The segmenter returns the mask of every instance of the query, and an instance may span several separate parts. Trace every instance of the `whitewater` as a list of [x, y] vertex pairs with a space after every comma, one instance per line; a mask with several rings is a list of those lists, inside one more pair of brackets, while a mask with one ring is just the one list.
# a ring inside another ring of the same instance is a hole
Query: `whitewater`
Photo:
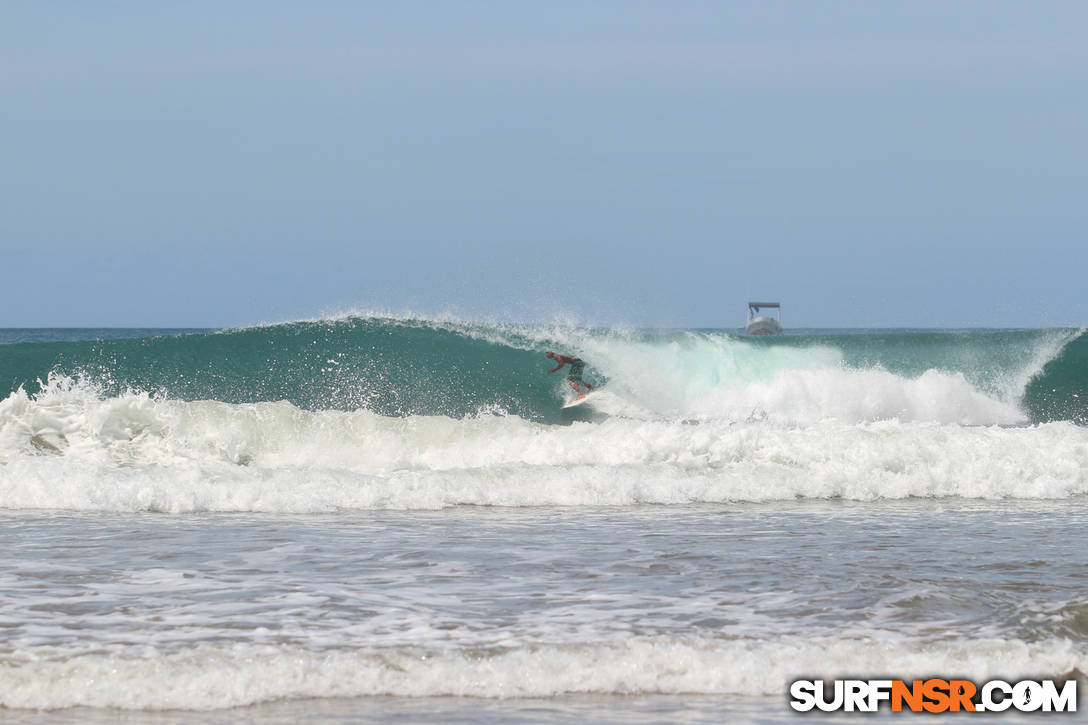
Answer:
[[[757, 341], [725, 330], [656, 330], [503, 324], [365, 314], [226, 330], [0, 330], [0, 707], [11, 722], [115, 721], [122, 711], [156, 712], [163, 722], [297, 719], [302, 702], [312, 721], [603, 721], [791, 721], [784, 695], [792, 678], [846, 676], [1083, 677], [1088, 670], [1088, 606], [1083, 528], [1088, 515], [1088, 340], [1081, 330], [809, 330]], [[548, 349], [586, 359], [586, 379], [604, 387], [590, 404], [567, 410], [565, 373], [546, 375]]]

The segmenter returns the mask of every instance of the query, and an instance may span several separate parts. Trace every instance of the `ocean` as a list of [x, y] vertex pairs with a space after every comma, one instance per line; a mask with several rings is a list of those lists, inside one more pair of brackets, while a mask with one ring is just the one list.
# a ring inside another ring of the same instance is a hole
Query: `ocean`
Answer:
[[[730, 331], [519, 325], [361, 315], [224, 330], [0, 329], [0, 716], [11, 723], [678, 722], [857, 721], [857, 713], [793, 713], [788, 687], [794, 679], [962, 677], [968, 679], [1081, 678], [1088, 670], [1088, 337], [1079, 329], [971, 330], [799, 330], [777, 338], [747, 338]], [[566, 410], [565, 370], [549, 376], [548, 350], [583, 358], [588, 381], [603, 387], [590, 403]]]

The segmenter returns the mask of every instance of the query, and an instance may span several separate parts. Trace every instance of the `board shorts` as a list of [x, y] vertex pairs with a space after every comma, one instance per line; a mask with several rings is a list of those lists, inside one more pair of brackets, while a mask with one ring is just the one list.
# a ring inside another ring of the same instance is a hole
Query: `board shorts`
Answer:
[[583, 382], [582, 376], [585, 365], [586, 364], [581, 361], [570, 363], [570, 370], [567, 377], [567, 381]]

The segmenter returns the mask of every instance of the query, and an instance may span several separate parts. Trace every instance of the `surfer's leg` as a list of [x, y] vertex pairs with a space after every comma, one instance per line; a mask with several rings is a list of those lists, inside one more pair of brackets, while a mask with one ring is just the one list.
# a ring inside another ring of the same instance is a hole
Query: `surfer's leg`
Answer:
[[571, 368], [568, 377], [568, 381], [572, 387], [578, 394], [579, 399], [587, 395], [578, 387], [581, 385], [587, 385], [582, 378], [582, 374], [585, 364], [579, 361], [571, 364]]

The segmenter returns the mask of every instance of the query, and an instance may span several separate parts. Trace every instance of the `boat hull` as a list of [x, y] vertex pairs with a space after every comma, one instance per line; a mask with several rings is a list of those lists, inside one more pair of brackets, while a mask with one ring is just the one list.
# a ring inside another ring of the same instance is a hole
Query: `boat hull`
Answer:
[[774, 318], [761, 316], [754, 318], [747, 323], [746, 328], [746, 334], [758, 336], [769, 336], [782, 334], [782, 329], [780, 323]]

